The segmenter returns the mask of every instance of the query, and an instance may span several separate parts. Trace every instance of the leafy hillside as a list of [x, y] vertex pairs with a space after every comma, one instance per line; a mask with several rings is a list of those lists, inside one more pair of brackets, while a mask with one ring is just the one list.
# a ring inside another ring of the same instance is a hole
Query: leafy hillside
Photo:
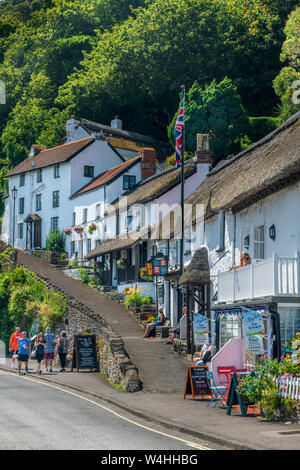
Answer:
[[[199, 96], [203, 94], [201, 90], [220, 90], [219, 84], [225, 79], [230, 81], [243, 116], [287, 116], [298, 108], [290, 100], [291, 83], [300, 75], [296, 56], [299, 44], [293, 44], [293, 36], [299, 29], [299, 8], [295, 10], [299, 0], [174, 0], [37, 0], [20, 2], [16, 0], [1, 0], [0, 6], [0, 79], [5, 82], [7, 93], [6, 105], [0, 105], [0, 191], [4, 191], [6, 169], [25, 159], [32, 143], [39, 143], [49, 146], [57, 145], [64, 134], [65, 121], [71, 114], [107, 124], [116, 113], [121, 117], [127, 129], [152, 135], [168, 141], [167, 129], [178, 107], [180, 86], [183, 82], [188, 90], [196, 83]], [[226, 151], [237, 151], [256, 137], [252, 121], [248, 120], [241, 133], [226, 143]], [[204, 129], [205, 114], [201, 111], [200, 128], [195, 121], [191, 129], [199, 132]], [[215, 98], [214, 113], [219, 112]]]

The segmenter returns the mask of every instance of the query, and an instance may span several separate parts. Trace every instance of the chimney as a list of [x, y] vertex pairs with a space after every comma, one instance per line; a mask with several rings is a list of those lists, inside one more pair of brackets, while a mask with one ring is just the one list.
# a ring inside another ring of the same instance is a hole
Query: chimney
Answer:
[[200, 164], [212, 164], [213, 162], [213, 156], [209, 146], [209, 134], [197, 134], [197, 149], [195, 153], [195, 155], [197, 158], [197, 163]]
[[75, 117], [75, 115], [72, 115], [70, 119], [66, 121], [66, 142], [70, 142], [76, 140], [76, 131], [78, 123], [78, 122]]
[[31, 146], [30, 155], [30, 157], [34, 157], [38, 155], [41, 151], [46, 149], [46, 146], [41, 145], [37, 145], [35, 144]]
[[119, 116], [115, 116], [113, 120], [111, 122], [111, 127], [113, 128], [120, 129], [121, 131], [122, 127], [122, 120], [119, 119]]
[[139, 152], [142, 159], [141, 164], [141, 175], [142, 179], [143, 179], [147, 178], [156, 174], [156, 150], [153, 148], [144, 148], [139, 150]]

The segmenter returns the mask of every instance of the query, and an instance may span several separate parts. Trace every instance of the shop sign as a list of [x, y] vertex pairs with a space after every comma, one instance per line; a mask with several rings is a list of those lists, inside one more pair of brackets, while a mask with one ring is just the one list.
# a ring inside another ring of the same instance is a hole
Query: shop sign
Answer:
[[209, 342], [209, 319], [206, 317], [202, 315], [195, 313], [194, 312], [193, 320], [194, 342], [195, 345], [201, 345], [208, 344]]
[[154, 256], [152, 261], [153, 267], [153, 275], [156, 276], [164, 276], [168, 274], [168, 256], [159, 253], [155, 256]]
[[259, 354], [263, 353], [264, 349], [263, 344], [263, 339], [261, 335], [265, 334], [264, 320], [261, 314], [255, 311], [243, 309], [244, 328], [245, 334], [245, 349], [250, 351], [253, 354]]

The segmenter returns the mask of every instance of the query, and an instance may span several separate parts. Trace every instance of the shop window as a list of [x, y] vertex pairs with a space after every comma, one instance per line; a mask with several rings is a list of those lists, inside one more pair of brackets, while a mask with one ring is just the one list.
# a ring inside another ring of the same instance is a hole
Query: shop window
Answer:
[[282, 353], [288, 342], [296, 335], [296, 333], [300, 331], [300, 309], [286, 308], [278, 308], [278, 312], [280, 316], [280, 326], [281, 348]]

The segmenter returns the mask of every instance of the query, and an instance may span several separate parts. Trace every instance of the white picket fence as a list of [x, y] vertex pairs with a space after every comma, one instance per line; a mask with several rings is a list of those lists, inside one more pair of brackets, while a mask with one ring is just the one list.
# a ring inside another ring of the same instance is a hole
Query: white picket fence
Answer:
[[286, 398], [290, 398], [296, 400], [300, 400], [300, 379], [299, 377], [295, 378], [296, 377], [287, 378], [281, 377], [277, 379], [277, 384], [281, 392], [281, 396], [285, 397]]

